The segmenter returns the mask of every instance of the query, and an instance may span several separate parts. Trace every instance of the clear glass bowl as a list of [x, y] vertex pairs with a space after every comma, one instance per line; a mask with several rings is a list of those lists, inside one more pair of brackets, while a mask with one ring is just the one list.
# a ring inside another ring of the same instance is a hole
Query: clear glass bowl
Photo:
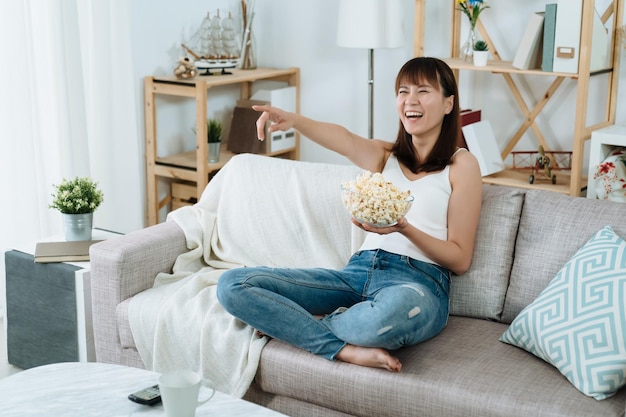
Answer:
[[414, 196], [410, 196], [406, 199], [387, 199], [368, 196], [357, 192], [342, 185], [342, 201], [348, 212], [352, 217], [361, 223], [366, 223], [375, 227], [384, 227], [396, 225], [398, 220], [406, 215], [410, 209], [414, 200]]

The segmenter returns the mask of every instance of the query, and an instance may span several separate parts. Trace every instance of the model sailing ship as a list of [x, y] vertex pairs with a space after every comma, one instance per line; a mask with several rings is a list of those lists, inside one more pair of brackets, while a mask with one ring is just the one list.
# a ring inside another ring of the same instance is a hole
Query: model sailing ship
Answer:
[[236, 37], [235, 22], [230, 11], [227, 18], [221, 18], [219, 10], [211, 17], [210, 11], [203, 20], [198, 31], [196, 31], [187, 44], [182, 44], [182, 46], [195, 60], [195, 66], [200, 70], [207, 71], [202, 75], [211, 75], [210, 69], [221, 69], [221, 74], [230, 74], [225, 69], [236, 67], [239, 61], [239, 47]]

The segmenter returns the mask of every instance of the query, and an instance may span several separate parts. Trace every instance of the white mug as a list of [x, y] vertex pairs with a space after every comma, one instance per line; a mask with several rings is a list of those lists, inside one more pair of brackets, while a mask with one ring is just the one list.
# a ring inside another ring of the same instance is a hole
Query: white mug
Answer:
[[[174, 371], [163, 373], [159, 378], [159, 387], [164, 410], [167, 417], [194, 417], [198, 406], [205, 403], [212, 398], [215, 392], [214, 388], [210, 387], [210, 381], [202, 378], [200, 375], [192, 371]], [[204, 386], [211, 390], [209, 397], [201, 400], [198, 399], [199, 395], [200, 386]]]

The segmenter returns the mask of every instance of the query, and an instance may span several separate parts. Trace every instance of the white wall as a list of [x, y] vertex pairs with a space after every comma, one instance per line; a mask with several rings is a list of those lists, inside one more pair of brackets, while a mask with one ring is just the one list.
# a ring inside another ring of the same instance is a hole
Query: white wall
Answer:
[[[313, 118], [341, 124], [365, 136], [367, 132], [367, 50], [336, 47], [337, 0], [304, 1], [300, 0], [258, 0], [254, 26], [259, 66], [283, 67], [296, 66], [301, 69], [301, 113]], [[239, 0], [217, 0], [206, 2], [183, 0], [174, 3], [163, 0], [132, 0], [131, 5], [135, 75], [137, 79], [137, 106], [142, 107], [142, 79], [145, 75], [170, 73], [172, 65], [181, 53], [179, 43], [195, 29], [206, 12], [218, 9], [238, 12]], [[461, 72], [460, 104], [464, 108], [482, 108], [484, 117], [492, 122], [501, 150], [523, 121], [523, 116], [502, 77], [480, 72]], [[393, 141], [395, 138], [398, 120], [395, 113], [393, 88], [396, 74], [403, 63], [412, 57], [413, 1], [405, 0], [406, 8], [404, 19], [407, 41], [403, 48], [375, 51], [375, 137]], [[516, 4], [515, 14], [509, 8], [495, 3], [481, 15], [503, 59], [512, 60], [530, 13], [542, 9], [547, 1], [538, 0]], [[550, 146], [557, 150], [571, 150], [569, 142], [573, 132], [573, 115], [575, 111], [576, 83], [567, 80], [538, 118], [537, 123], [545, 134]], [[427, 2], [425, 55], [444, 57], [449, 55], [449, 29], [451, 1]], [[530, 108], [552, 81], [551, 77], [517, 78]], [[301, 145], [302, 160], [348, 163], [343, 159], [303, 138]], [[537, 145], [533, 135], [527, 133], [517, 149], [535, 150]], [[591, 119], [601, 109], [602, 97], [593, 97], [589, 104]], [[626, 100], [622, 99], [618, 107], [618, 122], [626, 123]], [[183, 128], [188, 146], [193, 137], [186, 126], [193, 124], [193, 119], [186, 119]], [[626, 86], [626, 64], [621, 71], [621, 92]], [[230, 105], [224, 101], [217, 106], [218, 111]]]

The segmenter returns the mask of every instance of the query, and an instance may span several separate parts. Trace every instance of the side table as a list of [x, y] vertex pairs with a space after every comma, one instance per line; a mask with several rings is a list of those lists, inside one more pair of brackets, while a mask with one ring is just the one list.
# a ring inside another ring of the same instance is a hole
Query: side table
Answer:
[[[25, 369], [56, 362], [95, 361], [95, 350], [93, 340], [93, 329], [91, 315], [91, 293], [89, 271], [89, 262], [34, 263], [34, 253], [36, 242], [5, 251], [6, 287], [6, 334], [8, 362], [13, 365]], [[119, 234], [97, 229], [93, 229], [93, 240], [106, 239]], [[62, 241], [62, 237], [51, 238], [41, 240]]]

